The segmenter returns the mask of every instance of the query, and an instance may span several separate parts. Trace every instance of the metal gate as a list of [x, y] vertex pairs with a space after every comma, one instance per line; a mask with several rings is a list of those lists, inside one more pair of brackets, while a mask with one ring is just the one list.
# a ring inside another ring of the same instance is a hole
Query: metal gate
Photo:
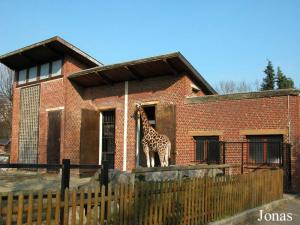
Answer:
[[107, 164], [109, 169], [113, 169], [114, 167], [115, 153], [115, 112], [116, 111], [113, 110], [109, 111], [103, 111], [102, 114], [102, 164], [106, 163]]

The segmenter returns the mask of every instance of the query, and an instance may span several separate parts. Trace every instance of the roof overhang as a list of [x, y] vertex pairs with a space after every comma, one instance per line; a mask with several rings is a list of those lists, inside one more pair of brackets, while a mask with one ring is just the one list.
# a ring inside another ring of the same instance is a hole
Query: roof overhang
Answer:
[[89, 87], [103, 85], [107, 84], [111, 85], [115, 83], [133, 80], [142, 80], [147, 78], [168, 75], [180, 75], [184, 74], [189, 76], [197, 86], [199, 86], [204, 93], [209, 94], [216, 94], [216, 92], [209, 84], [200, 74], [184, 57], [180, 52], [173, 53], [131, 61], [88, 69], [72, 74], [68, 78], [76, 83], [81, 86], [85, 87]]
[[103, 65], [95, 59], [63, 39], [57, 36], [51, 38], [31, 45], [9, 53], [0, 56], [0, 62], [4, 64], [10, 68], [14, 70], [18, 70], [26, 68], [53, 60], [61, 58], [66, 55], [69, 55], [73, 57], [77, 60], [84, 64], [89, 68]]

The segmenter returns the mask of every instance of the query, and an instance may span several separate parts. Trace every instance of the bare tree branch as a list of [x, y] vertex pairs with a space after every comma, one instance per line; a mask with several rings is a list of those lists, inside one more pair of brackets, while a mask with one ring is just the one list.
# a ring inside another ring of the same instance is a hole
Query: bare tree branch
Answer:
[[249, 92], [254, 90], [258, 90], [255, 83], [253, 84], [249, 83], [245, 81], [235, 82], [237, 81], [228, 80], [230, 81], [221, 81], [217, 84], [215, 88], [216, 90], [219, 94], [229, 94], [234, 93]]
[[0, 135], [9, 137], [11, 132], [12, 122], [11, 118], [12, 116], [12, 107], [13, 93], [12, 95], [13, 86], [14, 72], [7, 67], [2, 64], [0, 64], [0, 121], [2, 125], [1, 126]]

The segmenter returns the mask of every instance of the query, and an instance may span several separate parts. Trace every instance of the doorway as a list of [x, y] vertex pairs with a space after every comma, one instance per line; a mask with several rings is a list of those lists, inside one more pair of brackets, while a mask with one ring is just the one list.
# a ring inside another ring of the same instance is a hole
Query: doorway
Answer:
[[115, 153], [115, 110], [107, 110], [109, 111], [104, 111], [100, 112], [100, 129], [99, 136], [100, 134], [99, 141], [100, 139], [99, 146], [99, 163], [104, 164], [102, 163], [107, 163], [108, 165], [108, 169], [114, 169]]
[[[144, 152], [143, 153], [142, 139], [144, 135], [142, 122], [140, 121], [139, 121], [137, 126], [139, 126], [140, 127], [136, 130], [141, 134], [137, 135], [139, 136], [138, 146], [139, 145], [138, 161], [138, 165], [144, 167], [147, 165], [146, 158]], [[156, 105], [144, 105], [143, 108], [147, 116], [149, 122], [151, 126], [155, 129], [156, 129]], [[155, 167], [160, 166], [160, 162], [159, 157], [157, 153], [154, 154], [155, 162]]]
[[55, 111], [49, 111], [48, 114], [48, 129], [47, 148], [47, 164], [59, 164], [60, 162], [60, 154], [61, 134], [61, 114], [62, 114], [61, 110], [57, 110]]

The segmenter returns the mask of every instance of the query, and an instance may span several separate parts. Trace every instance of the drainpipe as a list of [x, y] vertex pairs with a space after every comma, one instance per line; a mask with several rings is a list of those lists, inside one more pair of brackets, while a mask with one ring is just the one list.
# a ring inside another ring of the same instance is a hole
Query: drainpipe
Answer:
[[137, 119], [136, 130], [137, 128], [136, 137], [136, 167], [139, 166], [139, 161], [140, 155], [139, 157], [140, 148], [139, 144], [141, 131], [140, 128], [141, 127], [140, 122], [140, 118], [139, 115]]
[[288, 118], [288, 142], [290, 145], [291, 140], [290, 135], [291, 137], [291, 125], [290, 110], [290, 97], [288, 94], [288, 103], [287, 107], [288, 113], [287, 120]]
[[125, 85], [124, 102], [124, 132], [123, 149], [123, 171], [126, 171], [127, 165], [127, 133], [128, 115], [128, 81], [125, 81]]

